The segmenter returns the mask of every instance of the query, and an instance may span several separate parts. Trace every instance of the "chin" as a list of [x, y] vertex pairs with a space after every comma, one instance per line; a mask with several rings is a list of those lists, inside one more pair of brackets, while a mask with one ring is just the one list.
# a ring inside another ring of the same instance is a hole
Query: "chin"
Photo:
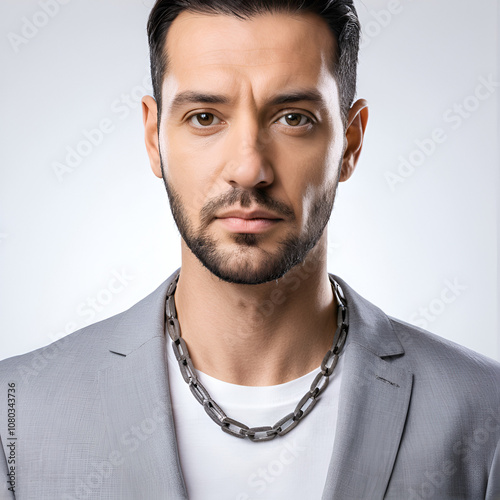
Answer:
[[206, 254], [198, 257], [202, 265], [220, 279], [228, 283], [254, 285], [262, 284], [276, 280], [283, 277], [293, 266], [300, 262], [294, 262], [282, 254], [276, 255], [271, 255], [263, 250], [256, 252], [249, 249], [250, 251], [233, 252], [229, 254], [225, 254], [225, 252], [218, 252], [212, 255], [208, 259]]
[[282, 277], [284, 273], [271, 273], [266, 270], [263, 271], [259, 270], [248, 270], [239, 268], [227, 269], [222, 269], [218, 268], [216, 269], [209, 269], [212, 273], [224, 282], [236, 284], [255, 285], [266, 283]]

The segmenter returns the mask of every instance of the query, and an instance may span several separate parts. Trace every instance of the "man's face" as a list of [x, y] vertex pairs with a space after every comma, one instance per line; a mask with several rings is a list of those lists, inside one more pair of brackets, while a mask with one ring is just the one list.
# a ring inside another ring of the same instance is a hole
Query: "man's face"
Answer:
[[159, 134], [159, 146], [165, 180], [174, 218], [187, 248], [215, 275], [228, 282], [256, 284], [279, 278], [305, 257], [323, 236], [332, 209], [342, 160], [345, 137], [341, 118], [336, 81], [328, 69], [336, 43], [325, 22], [317, 15], [264, 14], [243, 21], [231, 16], [183, 12], [174, 20], [167, 37], [168, 68], [162, 89], [163, 108]]

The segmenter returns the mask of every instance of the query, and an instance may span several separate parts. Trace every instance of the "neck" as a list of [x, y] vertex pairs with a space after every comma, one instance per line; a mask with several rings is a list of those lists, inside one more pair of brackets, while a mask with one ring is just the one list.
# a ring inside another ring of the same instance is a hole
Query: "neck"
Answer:
[[181, 272], [175, 295], [175, 300], [182, 336], [186, 342], [191, 358], [196, 369], [213, 377], [233, 384], [259, 386], [274, 385], [284, 383], [308, 373], [318, 367], [332, 343], [336, 324], [336, 304], [326, 268], [326, 249], [318, 245], [310, 252], [304, 262], [296, 266], [279, 280], [257, 285], [244, 285], [228, 283], [219, 279], [200, 264], [183, 243], [183, 255]]

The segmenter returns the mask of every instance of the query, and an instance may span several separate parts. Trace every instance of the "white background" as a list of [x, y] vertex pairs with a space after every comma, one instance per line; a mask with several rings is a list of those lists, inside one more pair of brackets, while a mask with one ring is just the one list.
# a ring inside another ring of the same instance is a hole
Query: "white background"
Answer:
[[[83, 326], [126, 309], [155, 288], [180, 265], [179, 237], [172, 220], [163, 183], [152, 175], [144, 146], [139, 99], [149, 91], [146, 22], [153, 0], [68, 0], [49, 16], [43, 14], [42, 1], [1, 0], [0, 15], [1, 96], [0, 209], [0, 359], [32, 350]], [[356, 4], [366, 32], [360, 59], [358, 95], [369, 100], [371, 113], [363, 153], [354, 177], [340, 187], [330, 226], [329, 270], [343, 278], [360, 293], [393, 316], [424, 326], [435, 333], [500, 360], [498, 308], [498, 211], [499, 165], [498, 86], [479, 102], [472, 97], [482, 77], [498, 83], [498, 1], [367, 0]], [[57, 176], [53, 167], [84, 139], [84, 132], [97, 128], [104, 121], [111, 130], [72, 171]], [[417, 141], [429, 138], [437, 127], [447, 137], [391, 190], [386, 172], [397, 173], [401, 158], [419, 160]], [[453, 106], [465, 103], [474, 111], [459, 120]], [[109, 290], [110, 278], [121, 274], [123, 285]], [[426, 319], [420, 308], [431, 308]]]

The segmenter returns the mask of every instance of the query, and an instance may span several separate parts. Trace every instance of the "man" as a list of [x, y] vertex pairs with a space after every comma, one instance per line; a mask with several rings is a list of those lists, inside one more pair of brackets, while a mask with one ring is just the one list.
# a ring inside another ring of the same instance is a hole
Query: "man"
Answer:
[[[368, 117], [367, 104], [362, 98], [354, 103], [359, 26], [352, 2], [254, 1], [157, 1], [148, 24], [155, 98], [143, 98], [146, 145], [154, 174], [164, 180], [175, 220], [182, 237], [182, 265], [160, 288], [127, 311], [75, 333], [43, 349], [1, 362], [0, 377], [8, 402], [0, 407], [2, 498], [239, 499], [500, 499], [500, 366], [495, 362], [388, 316], [326, 270], [327, 227], [338, 182], [349, 179], [359, 158]], [[50, 365], [36, 368], [36, 358], [50, 359]]]

